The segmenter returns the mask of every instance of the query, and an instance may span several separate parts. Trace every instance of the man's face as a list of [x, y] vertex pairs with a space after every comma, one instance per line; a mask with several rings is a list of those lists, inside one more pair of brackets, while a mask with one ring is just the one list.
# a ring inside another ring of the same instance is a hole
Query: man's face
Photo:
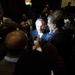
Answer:
[[54, 29], [54, 27], [52, 23], [50, 23], [50, 19], [51, 20], [49, 17], [48, 21], [47, 25], [48, 25], [50, 31], [53, 31]]
[[41, 22], [40, 20], [36, 26], [37, 31], [39, 32], [43, 32], [44, 31], [46, 24], [45, 26], [45, 21], [42, 20]]
[[27, 20], [27, 15], [25, 14], [23, 14], [22, 17], [24, 20]]

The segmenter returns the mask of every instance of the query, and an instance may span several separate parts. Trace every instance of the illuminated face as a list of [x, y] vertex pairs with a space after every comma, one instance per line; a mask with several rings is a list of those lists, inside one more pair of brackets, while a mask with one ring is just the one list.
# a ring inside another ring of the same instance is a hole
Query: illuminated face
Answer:
[[42, 33], [44, 31], [46, 24], [45, 26], [45, 21], [41, 20], [42, 21], [37, 21], [36, 26], [37, 31], [40, 33]]
[[24, 20], [22, 23], [21, 21], [21, 27], [26, 27]]
[[53, 31], [54, 29], [54, 27], [52, 23], [50, 23], [50, 19], [51, 20], [49, 17], [48, 21], [47, 25], [48, 25], [50, 31]]

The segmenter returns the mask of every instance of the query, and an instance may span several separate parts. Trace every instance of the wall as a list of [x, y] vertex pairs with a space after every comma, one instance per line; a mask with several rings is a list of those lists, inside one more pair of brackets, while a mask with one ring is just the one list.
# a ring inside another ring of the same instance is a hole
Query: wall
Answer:
[[75, 0], [71, 0], [72, 6], [75, 6]]
[[71, 6], [75, 6], [75, 0], [62, 0], [61, 2], [61, 6], [62, 8], [66, 6], [67, 6], [68, 2], [71, 2]]

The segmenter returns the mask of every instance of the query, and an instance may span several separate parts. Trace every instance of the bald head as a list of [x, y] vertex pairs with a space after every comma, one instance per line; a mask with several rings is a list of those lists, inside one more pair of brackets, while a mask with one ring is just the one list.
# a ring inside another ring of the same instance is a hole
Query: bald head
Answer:
[[17, 31], [13, 31], [7, 34], [9, 35], [6, 36], [5, 43], [6, 47], [8, 48], [9, 52], [14, 52], [19, 51], [23, 49], [24, 49], [27, 44], [27, 36], [24, 32], [20, 30], [15, 30]]

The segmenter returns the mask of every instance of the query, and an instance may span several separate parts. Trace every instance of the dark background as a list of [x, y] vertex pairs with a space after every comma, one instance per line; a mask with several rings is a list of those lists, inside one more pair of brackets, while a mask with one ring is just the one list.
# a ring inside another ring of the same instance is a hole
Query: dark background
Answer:
[[60, 8], [61, 6], [61, 0], [32, 0], [32, 5], [31, 9], [30, 6], [26, 6], [25, 4], [25, 0], [0, 0], [1, 3], [3, 8], [4, 14], [4, 16], [11, 18], [16, 21], [21, 17], [21, 14], [25, 12], [26, 13], [30, 12], [29, 11], [29, 10], [33, 10], [37, 12], [41, 12], [41, 10], [46, 6], [44, 5], [49, 4], [50, 8], [55, 10], [56, 9]]

